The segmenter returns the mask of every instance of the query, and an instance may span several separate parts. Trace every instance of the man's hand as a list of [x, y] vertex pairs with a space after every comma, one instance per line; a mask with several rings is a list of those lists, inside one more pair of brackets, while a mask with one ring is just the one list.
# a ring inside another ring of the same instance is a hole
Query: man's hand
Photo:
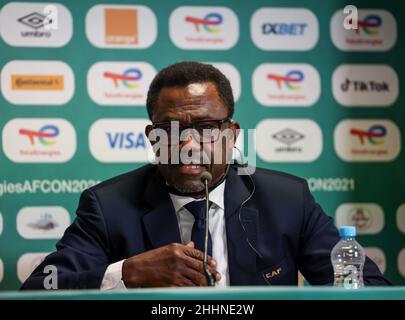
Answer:
[[[178, 286], [206, 286], [207, 283], [203, 269], [203, 252], [194, 248], [194, 243], [190, 242], [186, 245], [173, 243], [157, 249], [151, 250], [129, 258], [124, 261], [122, 269], [122, 279], [126, 287], [155, 287]], [[215, 270], [216, 262], [212, 257], [208, 257], [208, 267], [210, 271], [215, 277], [216, 281], [220, 281], [221, 275]]]

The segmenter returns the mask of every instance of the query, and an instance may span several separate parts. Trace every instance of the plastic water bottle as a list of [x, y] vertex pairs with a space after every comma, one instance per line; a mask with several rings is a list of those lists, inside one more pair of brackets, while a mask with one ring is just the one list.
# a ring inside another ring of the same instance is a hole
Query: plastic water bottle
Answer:
[[331, 260], [334, 270], [334, 286], [339, 287], [343, 287], [349, 289], [356, 289], [364, 286], [363, 277], [363, 268], [365, 260], [365, 251], [355, 239], [356, 233], [356, 228], [352, 226], [343, 226], [339, 228], [340, 240], [331, 251]]

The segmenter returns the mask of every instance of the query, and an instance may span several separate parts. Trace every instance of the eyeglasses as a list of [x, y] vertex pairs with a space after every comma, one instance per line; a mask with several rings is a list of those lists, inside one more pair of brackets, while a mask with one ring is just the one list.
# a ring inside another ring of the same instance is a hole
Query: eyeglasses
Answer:
[[195, 121], [189, 125], [182, 125], [179, 121], [175, 120], [164, 122], [158, 122], [152, 124], [153, 129], [159, 129], [164, 131], [167, 135], [167, 139], [160, 139], [158, 140], [165, 145], [165, 140], [168, 142], [166, 144], [173, 144], [171, 140], [173, 136], [179, 139], [185, 134], [188, 136], [189, 134], [193, 135], [193, 138], [201, 143], [212, 143], [217, 141], [221, 135], [221, 131], [223, 123], [231, 122], [231, 120], [228, 116], [227, 118], [218, 120], [214, 119]]

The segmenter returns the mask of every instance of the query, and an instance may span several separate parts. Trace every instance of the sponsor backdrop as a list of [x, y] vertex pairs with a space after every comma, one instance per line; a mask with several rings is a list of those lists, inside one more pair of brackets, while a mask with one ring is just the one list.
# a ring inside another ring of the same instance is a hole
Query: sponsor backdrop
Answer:
[[[401, 56], [405, 49], [400, 31], [405, 29], [405, 4], [401, 1], [259, 1], [204, 0], [193, 6], [193, 1], [109, 1], [114, 4], [74, 0], [54, 3], [0, 1], [0, 128], [2, 145], [0, 152], [0, 290], [16, 289], [46, 254], [54, 250], [56, 242], [74, 218], [80, 192], [98, 182], [141, 166], [149, 160], [149, 146], [143, 131], [148, 122], [145, 101], [149, 83], [158, 70], [179, 60], [194, 60], [213, 63], [229, 77], [237, 100], [235, 117], [245, 129], [257, 129], [255, 158], [258, 166], [286, 171], [306, 178], [317, 200], [338, 225], [357, 225], [358, 239], [386, 275], [397, 285], [405, 284], [405, 191], [404, 154], [401, 149], [405, 124], [404, 96], [400, 94], [399, 82], [405, 75], [405, 65]], [[343, 8], [347, 3], [358, 7], [358, 29], [345, 29], [343, 22], [355, 23], [355, 18], [344, 15]], [[243, 146], [245, 157], [253, 140], [244, 132]]]

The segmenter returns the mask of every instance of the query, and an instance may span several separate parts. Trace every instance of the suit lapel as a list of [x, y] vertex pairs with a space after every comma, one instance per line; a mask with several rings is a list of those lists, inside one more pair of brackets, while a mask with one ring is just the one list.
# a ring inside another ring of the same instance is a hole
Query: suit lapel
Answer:
[[150, 179], [145, 191], [144, 198], [149, 205], [149, 210], [144, 214], [142, 218], [145, 230], [151, 243], [154, 248], [158, 248], [174, 242], [181, 243], [181, 239], [176, 214], [172, 202], [168, 193], [163, 187], [158, 177], [157, 169], [156, 172], [151, 179]]
[[[257, 255], [250, 246], [249, 243], [257, 250], [257, 236], [258, 210], [253, 199], [249, 200], [242, 208], [240, 213], [241, 223], [239, 220], [239, 208], [242, 202], [247, 199], [251, 191], [250, 181], [246, 179], [247, 186], [243, 181], [240, 175], [239, 177], [234, 168], [230, 168], [226, 183], [224, 195], [226, 228], [228, 253], [228, 262], [230, 281], [230, 285], [264, 284], [259, 274], [256, 270]], [[173, 205], [169, 195], [159, 180], [157, 171], [150, 180], [145, 191], [144, 198], [148, 204], [148, 208], [142, 218], [145, 230], [154, 249], [174, 242], [181, 243], [181, 239], [177, 219]]]
[[230, 280], [231, 285], [239, 285], [261, 283], [261, 279], [256, 279], [258, 275], [256, 271], [256, 261], [258, 257], [254, 250], [250, 247], [249, 242], [257, 251], [257, 236], [258, 210], [253, 199], [249, 200], [242, 208], [240, 212], [240, 221], [239, 218], [239, 208], [242, 202], [249, 197], [252, 189], [250, 180], [246, 179], [248, 186], [244, 183], [241, 176], [238, 176], [235, 169], [231, 168], [228, 175], [225, 190], [225, 212], [228, 254], [228, 261]]

